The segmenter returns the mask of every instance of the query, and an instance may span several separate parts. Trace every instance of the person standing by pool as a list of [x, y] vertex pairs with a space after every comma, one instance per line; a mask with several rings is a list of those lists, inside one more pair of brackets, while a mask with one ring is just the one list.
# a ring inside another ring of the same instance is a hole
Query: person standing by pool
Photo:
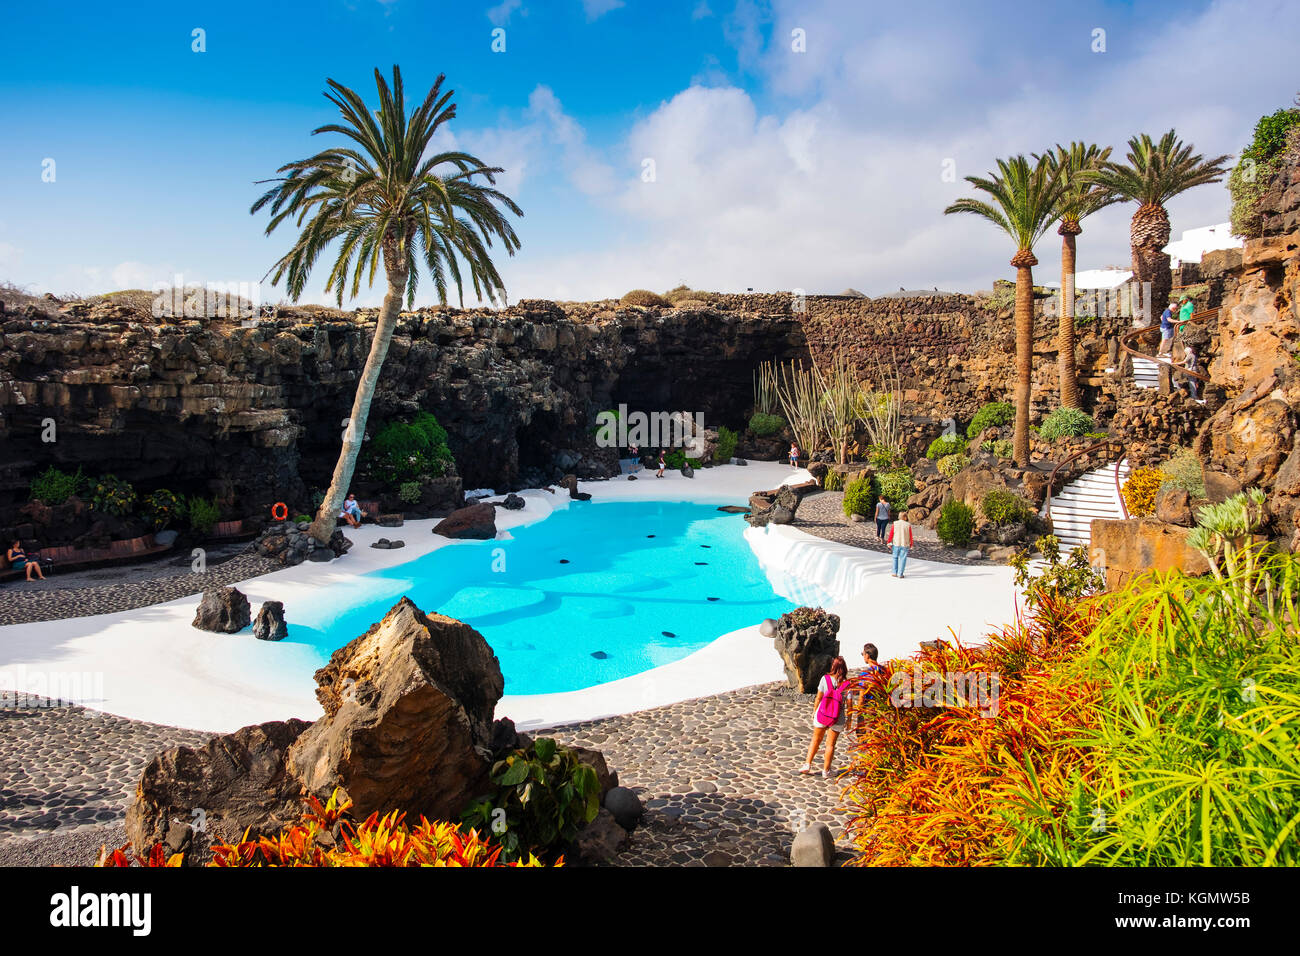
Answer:
[[25, 571], [27, 581], [33, 580], [33, 572], [39, 579], [44, 580], [44, 575], [39, 563], [36, 559], [28, 557], [24, 550], [20, 539], [14, 539], [11, 546], [6, 553], [6, 559], [15, 571]]
[[907, 520], [906, 512], [900, 512], [898, 518], [890, 527], [886, 541], [892, 545], [893, 567], [893, 577], [903, 578], [908, 555], [913, 543], [913, 528]]
[[886, 535], [886, 530], [890, 520], [890, 508], [883, 494], [881, 494], [875, 508], [875, 516], [878, 540], [884, 542]]
[[830, 672], [822, 679], [815, 699], [812, 726], [813, 734], [805, 766], [800, 770], [801, 775], [813, 774], [812, 763], [825, 736], [827, 745], [822, 776], [829, 777], [834, 755], [834, 751], [839, 734], [845, 730], [847, 708], [843, 699], [848, 688], [847, 665], [843, 657], [836, 657], [831, 665]]
[[658, 470], [655, 476], [661, 478], [664, 476], [664, 471], [666, 466], [665, 453], [662, 447], [659, 451], [658, 460]]

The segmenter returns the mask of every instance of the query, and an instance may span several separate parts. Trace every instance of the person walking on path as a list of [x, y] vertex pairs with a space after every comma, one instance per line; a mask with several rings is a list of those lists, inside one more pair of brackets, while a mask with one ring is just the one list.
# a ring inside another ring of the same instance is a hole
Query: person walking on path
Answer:
[[847, 702], [845, 698], [848, 687], [847, 665], [843, 657], [836, 657], [831, 665], [830, 672], [822, 678], [815, 700], [812, 727], [813, 734], [806, 762], [800, 773], [806, 775], [813, 774], [812, 764], [825, 736], [827, 745], [822, 773], [822, 777], [829, 777], [838, 735], [846, 729]]
[[662, 478], [664, 475], [664, 470], [666, 466], [665, 455], [663, 448], [659, 449], [658, 462], [658, 470], [655, 477]]
[[44, 575], [40, 565], [36, 559], [28, 557], [22, 546], [21, 540], [15, 539], [6, 553], [6, 558], [13, 570], [18, 571], [25, 571], [26, 581], [32, 581], [34, 572], [37, 578], [44, 580]]
[[1171, 351], [1175, 327], [1174, 322], [1174, 314], [1179, 305], [1175, 299], [1171, 298], [1166, 309], [1162, 313], [1160, 321], [1161, 338], [1156, 357], [1167, 354]]
[[[862, 672], [856, 677], [855, 682], [859, 690], [855, 694], [855, 701], [857, 693], [868, 693], [860, 689], [864, 684], [876, 675], [883, 675], [887, 669], [878, 662], [878, 650], [875, 644], [868, 642], [863, 645], [862, 652], [864, 666]], [[855, 707], [858, 717], [854, 728], [859, 734], [863, 730], [866, 720], [865, 709], [861, 707]]]
[[[1183, 365], [1186, 370], [1190, 372], [1198, 372], [1197, 357], [1192, 347], [1189, 345], [1185, 347], [1185, 353], [1183, 361]], [[1194, 376], [1188, 375], [1186, 381], [1189, 396], [1194, 400], [1198, 399], [1198, 384], [1197, 380]]]
[[885, 495], [881, 495], [875, 507], [875, 517], [878, 540], [884, 543], [886, 535], [886, 530], [890, 520], [890, 508], [884, 496]]
[[789, 460], [792, 468], [797, 468], [800, 455], [800, 450], [796, 442], [792, 442], [789, 452]]
[[906, 512], [900, 512], [897, 520], [891, 524], [886, 541], [892, 545], [893, 567], [893, 577], [903, 578], [908, 555], [913, 543], [913, 534], [912, 527], [906, 519]]

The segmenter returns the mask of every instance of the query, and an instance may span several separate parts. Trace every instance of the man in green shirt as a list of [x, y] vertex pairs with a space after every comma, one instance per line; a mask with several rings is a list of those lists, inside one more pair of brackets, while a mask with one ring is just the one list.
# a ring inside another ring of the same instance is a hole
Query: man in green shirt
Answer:
[[1194, 309], [1194, 305], [1190, 296], [1184, 295], [1181, 299], [1181, 303], [1179, 313], [1179, 320], [1180, 326], [1191, 319]]

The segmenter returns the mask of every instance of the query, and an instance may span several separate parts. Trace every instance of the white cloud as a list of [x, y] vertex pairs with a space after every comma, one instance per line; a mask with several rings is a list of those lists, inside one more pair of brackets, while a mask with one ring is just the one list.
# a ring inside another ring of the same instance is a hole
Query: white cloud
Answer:
[[593, 21], [616, 9], [624, 6], [624, 0], [581, 0], [588, 21]]
[[487, 16], [494, 26], [504, 26], [508, 24], [513, 14], [521, 9], [523, 5], [523, 0], [503, 0], [498, 4], [488, 9]]

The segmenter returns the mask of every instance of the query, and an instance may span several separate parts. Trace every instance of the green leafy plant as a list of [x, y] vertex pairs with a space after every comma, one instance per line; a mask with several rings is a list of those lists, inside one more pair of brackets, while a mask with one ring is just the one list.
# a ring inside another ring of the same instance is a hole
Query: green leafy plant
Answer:
[[932, 441], [927, 448], [926, 457], [932, 460], [936, 460], [949, 455], [965, 453], [967, 442], [961, 436], [954, 434], [940, 436]]
[[447, 445], [447, 434], [430, 412], [419, 412], [411, 423], [387, 422], [376, 434], [367, 447], [367, 456], [371, 468], [378, 477], [391, 486], [426, 478], [442, 477], [453, 463], [453, 457]]
[[703, 466], [701, 460], [697, 458], [688, 458], [683, 448], [675, 448], [666, 452], [664, 459], [666, 468], [678, 470], [689, 464], [693, 469], [698, 469]]
[[950, 454], [938, 459], [937, 466], [939, 472], [946, 477], [951, 478], [970, 464], [971, 460], [967, 454]]
[[980, 506], [982, 514], [991, 522], [998, 525], [1006, 524], [1028, 520], [1034, 513], [1032, 506], [1019, 496], [1004, 488], [991, 488], [985, 493]]
[[1257, 122], [1251, 144], [1242, 150], [1240, 159], [1229, 176], [1228, 187], [1232, 199], [1231, 224], [1233, 233], [1248, 238], [1258, 238], [1262, 233], [1262, 218], [1257, 209], [1258, 200], [1267, 191], [1279, 169], [1283, 152], [1300, 138], [1300, 109], [1279, 109], [1275, 113], [1263, 116]]
[[1008, 402], [992, 402], [984, 405], [977, 411], [967, 428], [966, 432], [968, 439], [973, 439], [980, 435], [986, 428], [1008, 424], [1014, 421], [1014, 406]]
[[1012, 441], [1008, 439], [995, 439], [997, 440], [986, 441], [981, 444], [981, 451], [993, 454], [1001, 458], [1012, 458], [1014, 446]]
[[1085, 435], [1094, 430], [1093, 418], [1077, 408], [1058, 408], [1049, 414], [1043, 421], [1039, 429], [1039, 436], [1046, 441], [1054, 441], [1066, 437], [1076, 437]]
[[862, 475], [848, 483], [844, 488], [844, 493], [842, 505], [843, 511], [846, 516], [851, 516], [855, 514], [869, 517], [874, 514], [874, 510], [879, 492], [874, 476]]
[[896, 514], [904, 510], [908, 499], [915, 491], [915, 486], [911, 471], [907, 468], [901, 468], [881, 474], [877, 477], [879, 492], [884, 495], [892, 510]]
[[734, 456], [739, 440], [739, 434], [725, 426], [719, 426], [718, 431], [718, 437], [712, 460], [721, 463], [728, 463]]
[[1193, 498], [1204, 498], [1206, 493], [1202, 464], [1194, 452], [1185, 448], [1179, 450], [1167, 461], [1160, 466], [1160, 470], [1165, 477], [1160, 487], [1175, 487], [1184, 490]]
[[1040, 608], [1046, 603], [1074, 602], [1084, 597], [1099, 592], [1105, 585], [1105, 578], [1090, 566], [1086, 547], [1081, 545], [1074, 548], [1062, 561], [1059, 540], [1055, 535], [1048, 534], [1036, 539], [1034, 546], [1046, 564], [1036, 571], [1029, 565], [1030, 549], [1020, 549], [1009, 562], [1014, 571], [1015, 586], [1025, 594], [1026, 602], [1031, 608]]
[[1258, 488], [1252, 488], [1235, 495], [1220, 503], [1207, 505], [1197, 511], [1198, 524], [1189, 535], [1187, 543], [1205, 556], [1214, 575], [1220, 579], [1235, 575], [1238, 569], [1235, 563], [1239, 558], [1246, 558], [1246, 573], [1251, 575], [1261, 548], [1254, 547], [1253, 536], [1263, 529], [1266, 523], [1265, 492]]
[[936, 532], [943, 543], [952, 546], [961, 547], [969, 543], [974, 529], [974, 510], [960, 500], [953, 498], [945, 502], [940, 511], [940, 515], [936, 527]]
[[873, 444], [868, 447], [865, 460], [878, 470], [889, 470], [905, 464], [904, 450], [900, 447]]
[[759, 412], [752, 415], [747, 426], [753, 433], [761, 437], [767, 437], [775, 434], [785, 427], [785, 421], [781, 416], [774, 414]]
[[146, 496], [142, 505], [143, 514], [151, 523], [155, 531], [163, 530], [173, 523], [180, 520], [185, 515], [185, 503], [181, 497], [166, 489], [159, 489]]
[[398, 497], [402, 501], [409, 504], [419, 501], [422, 495], [422, 486], [420, 482], [416, 481], [411, 481], [400, 484]]
[[67, 474], [56, 467], [51, 466], [32, 480], [29, 491], [31, 499], [52, 506], [63, 504], [85, 486], [87, 480], [79, 467], [74, 474]]
[[311, 516], [303, 514], [300, 514], [294, 517], [294, 524], [309, 523], [312, 521]]
[[828, 469], [822, 480], [822, 489], [829, 491], [835, 491], [844, 489], [844, 480], [842, 474], [832, 469]]
[[524, 859], [531, 853], [549, 860], [574, 841], [580, 828], [595, 818], [600, 808], [600, 782], [594, 769], [580, 761], [573, 750], [559, 745], [552, 738], [538, 737], [527, 750], [516, 750], [494, 763], [489, 776], [495, 790], [472, 803], [462, 814], [462, 822], [482, 832], [496, 834], [506, 860]]
[[220, 518], [220, 510], [215, 502], [198, 496], [191, 496], [188, 502], [187, 509], [192, 529], [204, 534], [210, 533]]
[[101, 513], [120, 517], [130, 514], [135, 508], [137, 501], [137, 495], [131, 484], [110, 474], [94, 480], [91, 486], [92, 509]]

